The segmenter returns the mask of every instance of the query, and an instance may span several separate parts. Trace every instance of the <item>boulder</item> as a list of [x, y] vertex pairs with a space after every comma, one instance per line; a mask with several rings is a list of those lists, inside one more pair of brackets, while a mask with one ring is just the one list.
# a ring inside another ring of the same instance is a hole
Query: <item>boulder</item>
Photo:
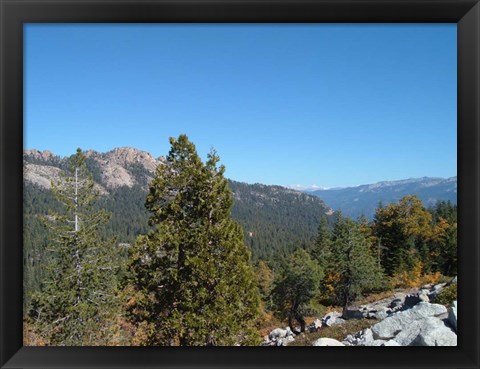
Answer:
[[384, 342], [385, 343], [381, 346], [402, 346], [399, 343], [394, 340], [391, 340]]
[[441, 316], [447, 312], [445, 306], [437, 304], [432, 304], [425, 302], [419, 302], [417, 305], [410, 309], [396, 313], [376, 324], [372, 327], [372, 331], [374, 339], [379, 339], [388, 340], [396, 336], [400, 332], [408, 327], [412, 322], [420, 320], [427, 317]]
[[366, 328], [361, 331], [358, 332], [354, 335], [348, 335], [343, 342], [345, 344], [343, 345], [354, 346], [377, 346], [380, 344], [375, 344], [371, 329], [370, 328]]
[[418, 295], [420, 296], [418, 296], [421, 301], [426, 302], [430, 302], [431, 299], [429, 294], [428, 293], [422, 294], [424, 293], [420, 294]]
[[389, 309], [385, 307], [384, 307], [375, 312], [374, 318], [380, 321], [381, 320], [383, 320], [388, 317], [388, 316], [392, 311]]
[[424, 346], [457, 346], [457, 335], [448, 327], [447, 327], [443, 321], [437, 318], [429, 317], [424, 320], [420, 332], [417, 338], [414, 343], [415, 345]]
[[280, 339], [276, 342], [276, 346], [286, 346], [290, 343], [296, 340], [295, 339], [292, 335], [290, 335]]
[[335, 311], [330, 313], [329, 313], [322, 318], [321, 323], [322, 321], [322, 326], [326, 325], [327, 326], [331, 326], [335, 324], [336, 324], [337, 320], [341, 319], [340, 317], [341, 315], [342, 314]]
[[343, 343], [331, 338], [320, 338], [313, 342], [312, 346], [345, 346]]
[[421, 331], [422, 323], [423, 320], [419, 321], [413, 321], [408, 325], [394, 337], [391, 341], [395, 341], [401, 346], [409, 346], [413, 344], [416, 340]]
[[456, 332], [457, 330], [457, 301], [453, 301], [452, 305], [448, 310], [448, 320], [450, 324]]
[[271, 340], [276, 340], [284, 338], [289, 334], [289, 330], [291, 332], [290, 328], [288, 326], [288, 331], [287, 329], [277, 328], [270, 332], [271, 333], [267, 336]]
[[322, 321], [320, 319], [316, 319], [307, 327], [309, 332], [311, 333], [316, 332], [322, 327]]

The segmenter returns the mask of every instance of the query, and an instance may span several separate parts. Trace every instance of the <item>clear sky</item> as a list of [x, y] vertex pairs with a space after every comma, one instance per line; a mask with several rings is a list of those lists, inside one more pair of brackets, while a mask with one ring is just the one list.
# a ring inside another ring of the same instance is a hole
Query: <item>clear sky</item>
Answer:
[[25, 26], [25, 103], [24, 148], [49, 149], [60, 156], [72, 155], [77, 147], [105, 152], [116, 147], [129, 146], [148, 151], [154, 156], [167, 155], [169, 148], [168, 137], [186, 133], [195, 144], [202, 158], [213, 147], [217, 150], [229, 178], [246, 182], [285, 185], [349, 186], [388, 180], [427, 176], [451, 177], [457, 173], [456, 139], [456, 24], [348, 25], [344, 24], [236, 25], [161, 25], [30, 25]]

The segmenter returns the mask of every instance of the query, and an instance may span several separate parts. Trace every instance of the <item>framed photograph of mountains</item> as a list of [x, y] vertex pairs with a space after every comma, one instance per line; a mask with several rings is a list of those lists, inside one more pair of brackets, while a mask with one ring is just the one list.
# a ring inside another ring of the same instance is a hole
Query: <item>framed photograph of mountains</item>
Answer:
[[129, 367], [136, 368], [259, 367], [304, 368], [328, 367], [377, 368], [479, 368], [479, 283], [480, 5], [477, 0], [381, 1], [177, 1], [0, 1], [1, 17], [0, 276], [0, 368], [71, 368]]

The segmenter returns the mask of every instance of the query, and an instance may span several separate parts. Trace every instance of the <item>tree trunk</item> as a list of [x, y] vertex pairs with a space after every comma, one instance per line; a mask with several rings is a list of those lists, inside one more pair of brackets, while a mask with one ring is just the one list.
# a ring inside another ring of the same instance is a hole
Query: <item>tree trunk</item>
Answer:
[[292, 314], [289, 314], [288, 319], [288, 324], [290, 328], [292, 331], [293, 333], [294, 331], [293, 323]]
[[301, 328], [301, 332], [305, 332], [306, 327], [306, 323], [302, 315], [297, 314], [296, 317], [297, 322], [299, 323]]
[[342, 315], [345, 319], [347, 311], [349, 304], [349, 299], [348, 294], [347, 292], [344, 296], [344, 304], [342, 312]]

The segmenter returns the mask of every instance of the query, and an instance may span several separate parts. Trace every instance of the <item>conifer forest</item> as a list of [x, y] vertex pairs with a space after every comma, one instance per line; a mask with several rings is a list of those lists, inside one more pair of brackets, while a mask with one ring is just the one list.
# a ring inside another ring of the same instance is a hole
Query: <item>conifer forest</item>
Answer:
[[[331, 207], [318, 196], [281, 187], [237, 182], [226, 177], [219, 153], [212, 149], [204, 161], [188, 137], [183, 134], [170, 140], [170, 151], [149, 172], [140, 164], [124, 163], [137, 182], [108, 189], [102, 182], [105, 170], [90, 152], [79, 149], [69, 157], [24, 157], [25, 173], [41, 166], [50, 168], [48, 185], [40, 186], [40, 178], [24, 184], [24, 344], [35, 346], [235, 346], [311, 345], [313, 341], [327, 337], [346, 343], [361, 342], [356, 333], [382, 323], [378, 309], [370, 315], [355, 316], [370, 303], [404, 293], [403, 308], [396, 310], [392, 303], [385, 311], [386, 318], [407, 312], [406, 306], [416, 290], [420, 302], [452, 307], [456, 297], [457, 249], [457, 205], [448, 199], [426, 204], [414, 192], [391, 202], [377, 202], [373, 216], [350, 217]], [[426, 301], [421, 291], [435, 286], [440, 292]], [[410, 344], [428, 343], [421, 333]], [[378, 333], [377, 339], [385, 343], [389, 338]], [[333, 311], [339, 324], [331, 324]]]

